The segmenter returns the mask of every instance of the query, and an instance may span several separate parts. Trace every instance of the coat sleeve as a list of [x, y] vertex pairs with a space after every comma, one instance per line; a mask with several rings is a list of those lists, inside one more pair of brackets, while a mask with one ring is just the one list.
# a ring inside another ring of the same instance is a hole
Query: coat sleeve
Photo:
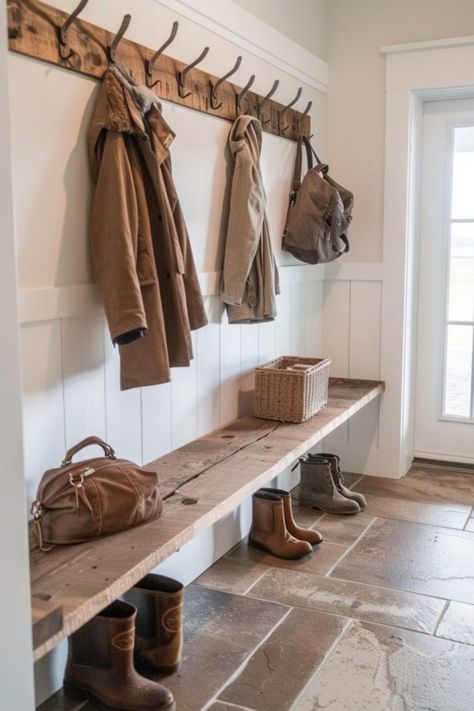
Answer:
[[143, 335], [147, 328], [146, 318], [137, 270], [138, 234], [139, 228], [137, 200], [130, 161], [127, 153], [124, 135], [117, 132], [108, 131], [105, 135], [97, 178], [97, 182], [92, 210], [91, 233], [92, 260], [97, 283], [102, 296], [111, 335], [113, 342], [128, 342], [128, 336], [123, 340], [124, 334], [133, 335], [130, 340]]
[[242, 304], [246, 284], [257, 249], [262, 232], [265, 200], [261, 183], [258, 172], [249, 160], [245, 160], [236, 164], [234, 170], [231, 189], [229, 213], [224, 253], [221, 293], [222, 300], [227, 304], [236, 305]]

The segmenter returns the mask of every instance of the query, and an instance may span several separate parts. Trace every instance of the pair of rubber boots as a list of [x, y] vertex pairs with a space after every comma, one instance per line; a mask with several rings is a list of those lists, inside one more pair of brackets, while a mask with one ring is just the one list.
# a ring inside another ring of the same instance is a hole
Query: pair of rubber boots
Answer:
[[352, 514], [359, 513], [366, 505], [366, 499], [362, 494], [352, 491], [344, 485], [344, 480], [340, 465], [340, 459], [336, 454], [322, 453], [318, 454], [309, 454], [305, 457], [300, 458], [301, 477], [299, 486], [298, 501], [301, 506], [307, 508], [314, 508], [333, 514]]
[[261, 488], [252, 497], [253, 514], [252, 525], [249, 535], [248, 545], [265, 551], [277, 557], [287, 559], [298, 559], [312, 552], [313, 546], [324, 540], [318, 531], [299, 527], [294, 520], [289, 492], [283, 490], [271, 488]]
[[183, 584], [170, 578], [149, 574], [124, 596], [125, 601], [117, 600], [106, 608], [69, 637], [69, 651], [64, 680], [64, 688], [67, 694], [82, 700], [88, 699], [98, 708], [125, 711], [175, 711], [175, 701], [170, 691], [160, 684], [140, 674], [136, 669], [157, 676], [174, 672], [180, 664], [183, 641]]

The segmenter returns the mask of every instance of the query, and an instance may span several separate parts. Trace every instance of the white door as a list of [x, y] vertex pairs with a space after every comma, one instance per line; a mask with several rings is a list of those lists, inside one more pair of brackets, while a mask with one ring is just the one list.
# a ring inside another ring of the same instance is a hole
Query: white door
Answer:
[[419, 272], [415, 440], [415, 456], [459, 462], [474, 462], [474, 100], [464, 100], [425, 103], [423, 131]]

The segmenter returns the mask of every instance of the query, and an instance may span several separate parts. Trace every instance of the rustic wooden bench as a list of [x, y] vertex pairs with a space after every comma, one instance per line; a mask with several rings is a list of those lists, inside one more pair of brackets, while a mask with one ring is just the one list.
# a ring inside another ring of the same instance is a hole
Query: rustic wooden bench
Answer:
[[31, 554], [31, 576], [35, 661], [40, 658], [133, 585], [153, 568], [179, 549], [194, 536], [230, 512], [255, 491], [281, 473], [298, 458], [383, 392], [385, 385], [381, 381], [330, 379], [328, 405], [308, 421], [298, 425], [261, 420], [248, 416], [192, 442], [150, 463], [147, 467], [158, 472], [164, 500], [164, 509], [161, 517], [145, 526], [92, 542], [72, 546], [58, 547], [46, 554], [34, 549]]

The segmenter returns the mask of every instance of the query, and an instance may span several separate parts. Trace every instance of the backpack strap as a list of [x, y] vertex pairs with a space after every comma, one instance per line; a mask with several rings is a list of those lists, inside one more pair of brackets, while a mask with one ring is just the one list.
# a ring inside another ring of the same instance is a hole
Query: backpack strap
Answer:
[[305, 136], [303, 136], [302, 139], [305, 145], [306, 151], [307, 152], [308, 168], [309, 169], [313, 167], [313, 155], [316, 160], [315, 168], [325, 176], [326, 176], [330, 167], [326, 164], [322, 163], [318, 156], [309, 139]]

